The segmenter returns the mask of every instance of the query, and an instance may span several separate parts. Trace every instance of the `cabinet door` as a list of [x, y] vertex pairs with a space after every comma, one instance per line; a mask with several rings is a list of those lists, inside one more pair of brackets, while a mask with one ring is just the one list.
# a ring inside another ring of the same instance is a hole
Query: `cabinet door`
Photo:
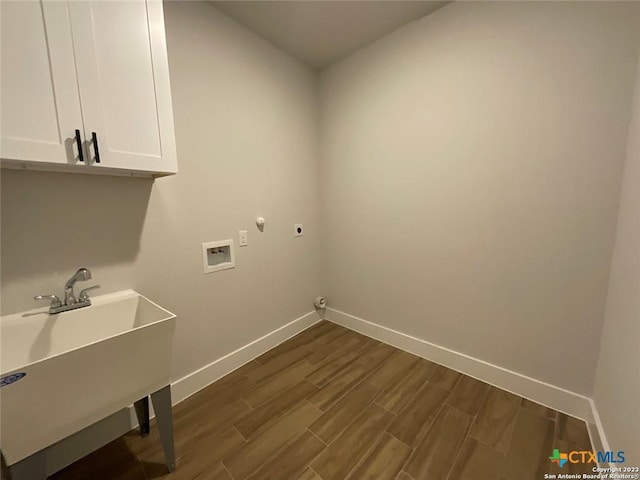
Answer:
[[75, 129], [83, 129], [74, 57], [69, 12], [67, 2], [35, 1], [4, 1], [0, 2], [1, 84], [1, 131], [0, 156], [4, 159], [69, 164], [78, 162], [78, 152], [75, 140]]
[[[112, 168], [171, 173], [176, 171], [176, 154], [162, 3], [158, 0], [97, 1], [68, 2], [72, 20], [78, 77], [85, 131], [89, 146], [90, 164], [95, 168]], [[95, 132], [101, 163], [97, 162], [95, 145], [91, 138]]]

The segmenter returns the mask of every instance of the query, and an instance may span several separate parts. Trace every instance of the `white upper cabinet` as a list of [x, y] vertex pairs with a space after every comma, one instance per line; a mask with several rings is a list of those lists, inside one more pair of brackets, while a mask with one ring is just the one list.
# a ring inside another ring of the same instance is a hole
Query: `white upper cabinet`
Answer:
[[83, 128], [69, 13], [66, 3], [57, 2], [1, 1], [0, 6], [0, 25], [1, 95], [0, 99], [1, 151], [2, 158], [21, 160], [36, 160], [59, 164], [75, 163], [78, 159], [78, 152], [75, 140], [75, 130], [82, 132]]
[[83, 40], [75, 43], [76, 61], [84, 123], [85, 135], [90, 145], [89, 151], [90, 163], [97, 162], [93, 136], [96, 135], [101, 162], [94, 165], [116, 168], [175, 172], [175, 143], [162, 5], [160, 1], [126, 1], [73, 1], [69, 3], [74, 36]]
[[[162, 3], [158, 0], [88, 1], [44, 1], [38, 2], [2, 1], [2, 150], [3, 166], [34, 166], [47, 169], [69, 169], [89, 173], [100, 173], [157, 175], [177, 173], [177, 165]], [[82, 147], [82, 159], [78, 154], [78, 139]], [[76, 128], [80, 134], [77, 141]]]

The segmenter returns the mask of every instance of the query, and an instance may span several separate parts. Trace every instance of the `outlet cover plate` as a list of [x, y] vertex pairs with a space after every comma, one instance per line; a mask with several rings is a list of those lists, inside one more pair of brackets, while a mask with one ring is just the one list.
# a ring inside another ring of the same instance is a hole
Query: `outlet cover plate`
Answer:
[[244, 246], [248, 246], [248, 235], [247, 230], [240, 230], [239, 233], [239, 246], [242, 247]]

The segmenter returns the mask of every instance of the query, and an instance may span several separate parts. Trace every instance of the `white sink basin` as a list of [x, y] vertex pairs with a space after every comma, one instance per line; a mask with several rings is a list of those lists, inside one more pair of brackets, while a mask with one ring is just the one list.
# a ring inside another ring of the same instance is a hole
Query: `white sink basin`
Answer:
[[175, 328], [175, 315], [160, 307], [134, 291], [129, 290], [113, 294], [93, 297], [91, 306], [50, 316], [47, 308], [0, 317], [0, 375], [4, 380], [0, 389], [0, 444], [9, 465], [13, 464], [121, 409], [170, 383], [171, 345]]

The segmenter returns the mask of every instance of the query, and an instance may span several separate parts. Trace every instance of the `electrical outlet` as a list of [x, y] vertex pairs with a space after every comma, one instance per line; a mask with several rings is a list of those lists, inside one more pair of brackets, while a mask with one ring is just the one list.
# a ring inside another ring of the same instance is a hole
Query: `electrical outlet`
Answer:
[[240, 231], [239, 232], [239, 246], [247, 246], [248, 244], [248, 234], [246, 230], [242, 230]]
[[294, 227], [294, 236], [297, 237], [302, 236], [304, 235], [303, 224], [295, 224]]

